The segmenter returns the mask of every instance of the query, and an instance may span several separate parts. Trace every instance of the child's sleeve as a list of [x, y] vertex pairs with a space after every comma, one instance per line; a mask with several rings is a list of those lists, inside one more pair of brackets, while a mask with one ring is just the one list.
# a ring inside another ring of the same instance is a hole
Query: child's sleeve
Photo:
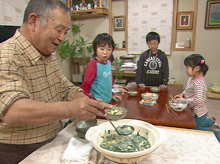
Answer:
[[91, 86], [95, 79], [97, 74], [97, 65], [95, 61], [96, 60], [92, 60], [87, 66], [85, 72], [84, 79], [82, 84], [81, 87], [83, 90], [85, 95], [87, 95], [91, 92], [90, 91]]
[[201, 85], [197, 85], [199, 84], [195, 85], [194, 89], [194, 93], [193, 97], [187, 99], [189, 105], [197, 107], [200, 105], [205, 103], [206, 95], [206, 93], [204, 91], [204, 87]]
[[136, 77], [136, 82], [138, 86], [141, 82], [142, 83], [141, 79], [143, 75], [141, 74], [143, 74], [143, 70], [144, 64], [143, 63], [144, 61], [143, 56], [144, 58], [143, 54], [142, 54], [139, 59], [137, 64]]

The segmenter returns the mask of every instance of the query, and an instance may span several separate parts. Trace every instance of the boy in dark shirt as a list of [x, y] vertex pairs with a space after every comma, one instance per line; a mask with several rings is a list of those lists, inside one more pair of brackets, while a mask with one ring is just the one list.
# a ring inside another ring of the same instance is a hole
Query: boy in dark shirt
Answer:
[[167, 86], [169, 75], [169, 69], [168, 62], [166, 54], [162, 51], [158, 49], [158, 46], [160, 42], [160, 37], [158, 33], [154, 32], [149, 32], [146, 37], [146, 41], [149, 48], [149, 49], [142, 53], [137, 64], [136, 79], [136, 81], [137, 85], [143, 88], [146, 86], [158, 86], [163, 89], [163, 88], [167, 88]]

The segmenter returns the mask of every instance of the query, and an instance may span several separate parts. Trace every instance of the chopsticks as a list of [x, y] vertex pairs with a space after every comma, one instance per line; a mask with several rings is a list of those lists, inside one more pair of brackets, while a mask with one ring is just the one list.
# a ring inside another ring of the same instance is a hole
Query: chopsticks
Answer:
[[170, 93], [169, 95], [170, 97], [173, 101], [174, 102], [176, 102], [176, 100]]
[[171, 107], [166, 104], [167, 110], [169, 114], [169, 109], [175, 116], [179, 117], [172, 109]]
[[114, 108], [115, 107], [120, 103], [122, 102], [118, 100], [118, 102], [112, 107]]

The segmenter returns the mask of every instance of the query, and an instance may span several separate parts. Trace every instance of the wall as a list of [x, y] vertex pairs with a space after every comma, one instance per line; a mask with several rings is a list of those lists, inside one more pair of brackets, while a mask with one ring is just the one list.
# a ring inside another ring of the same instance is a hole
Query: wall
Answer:
[[[220, 82], [220, 75], [218, 71], [220, 70], [220, 65], [219, 61], [220, 53], [220, 28], [214, 29], [204, 29], [205, 20], [206, 4], [206, 0], [199, 0], [198, 4], [197, 23], [196, 34], [196, 38], [195, 51], [171, 51], [171, 55], [168, 57], [170, 69], [170, 78], [174, 77], [185, 85], [188, 79], [185, 72], [185, 67], [183, 63], [184, 58], [189, 55], [194, 53], [198, 53], [204, 56], [209, 67], [209, 70], [206, 76], [205, 76], [208, 88], [213, 82]], [[86, 34], [91, 34], [89, 35], [95, 37], [98, 33], [107, 32], [109, 31], [108, 22], [108, 18], [97, 18], [99, 19], [94, 19], [79, 21], [85, 25], [82, 28], [82, 35], [86, 36]], [[59, 59], [59, 55], [55, 54], [60, 62], [61, 68], [64, 74], [65, 74], [69, 80], [70, 78], [69, 65], [68, 60], [62, 61], [64, 60]], [[114, 51], [114, 55], [120, 57], [118, 56], [126, 55], [126, 51]], [[183, 6], [190, 4], [187, 1], [181, 0], [184, 2], [180, 4]], [[123, 6], [120, 5], [116, 10], [120, 10]], [[73, 22], [78, 24], [78, 21]], [[146, 49], [148, 48], [146, 44]]]

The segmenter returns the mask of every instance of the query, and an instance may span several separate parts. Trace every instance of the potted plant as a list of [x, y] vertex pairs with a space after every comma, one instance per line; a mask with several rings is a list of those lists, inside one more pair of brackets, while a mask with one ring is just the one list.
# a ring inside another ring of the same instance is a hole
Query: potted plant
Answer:
[[117, 56], [114, 60], [113, 64], [112, 62], [113, 70], [115, 72], [115, 76], [114, 80], [115, 78], [115, 83], [119, 84], [120, 83], [120, 79], [121, 79], [123, 75], [122, 72], [121, 74], [119, 70], [121, 66], [124, 62], [125, 61], [120, 60]]
[[61, 58], [66, 59], [70, 54], [70, 57], [74, 58], [75, 57], [82, 57], [89, 56], [85, 53], [91, 53], [93, 49], [92, 44], [87, 41], [86, 41], [84, 37], [80, 36], [80, 27], [84, 24], [78, 23], [80, 24], [72, 24], [71, 29], [71, 30], [73, 34], [73, 40], [71, 43], [68, 38], [67, 40], [66, 40], [61, 43], [58, 48], [58, 51], [61, 57]]

